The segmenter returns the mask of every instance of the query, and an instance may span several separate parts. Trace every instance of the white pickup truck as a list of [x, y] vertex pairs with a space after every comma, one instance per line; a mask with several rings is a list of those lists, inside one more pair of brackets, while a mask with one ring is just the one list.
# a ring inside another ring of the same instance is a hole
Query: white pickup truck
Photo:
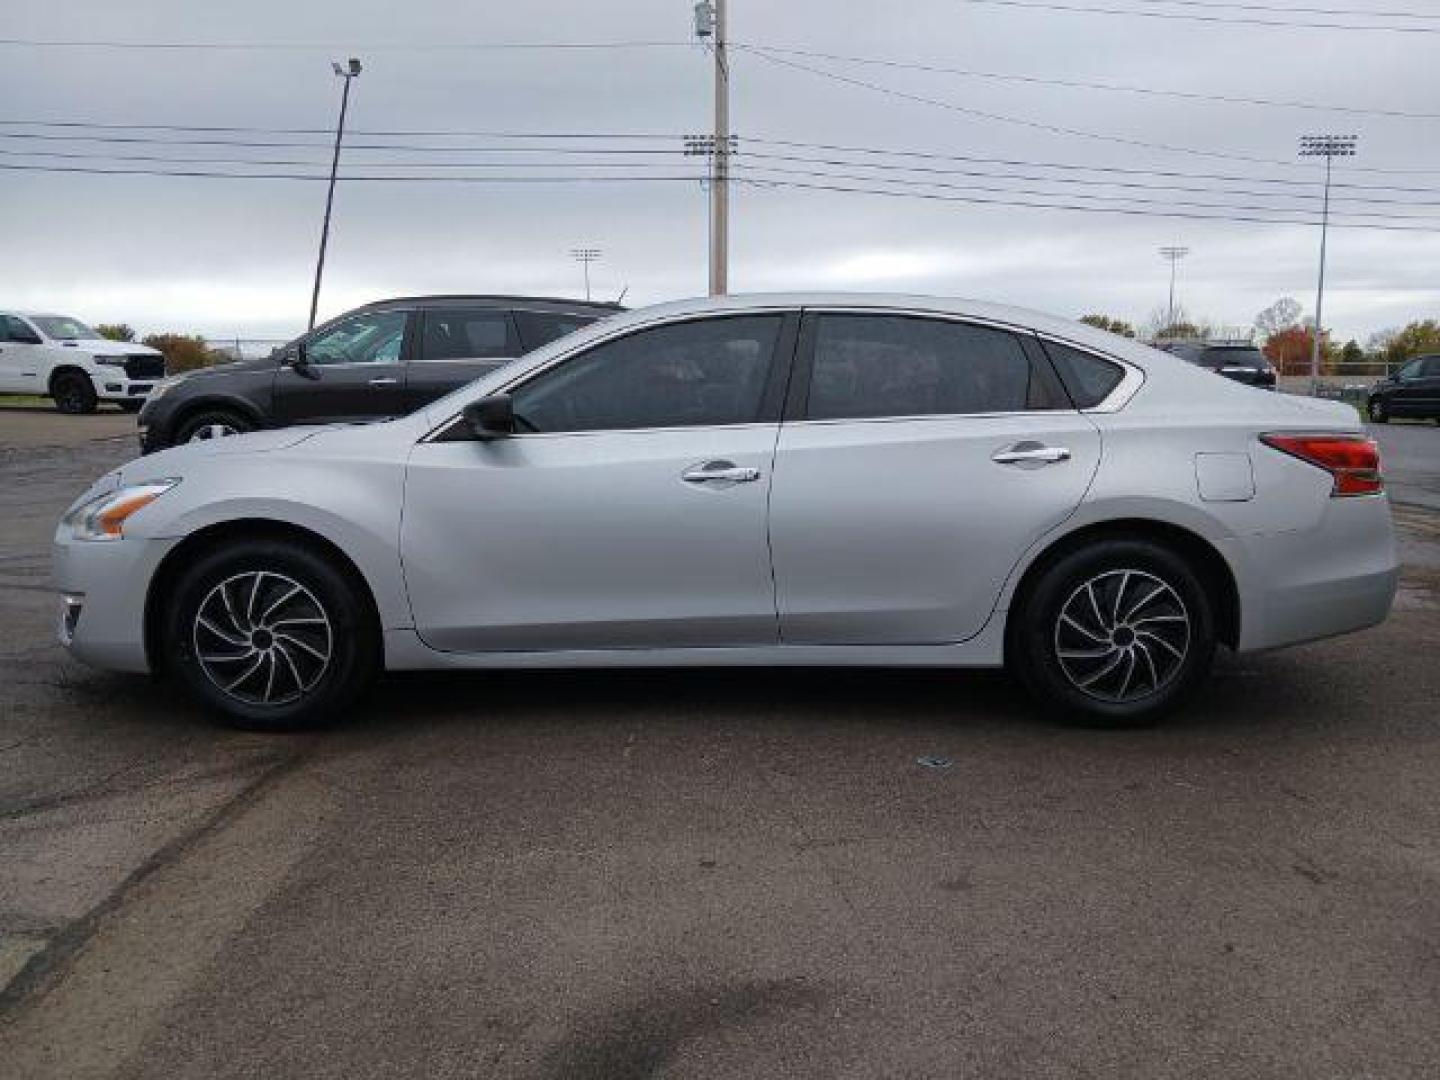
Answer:
[[0, 310], [0, 394], [48, 395], [62, 413], [92, 413], [100, 402], [112, 402], [129, 412], [138, 411], [153, 386], [165, 376], [164, 355], [149, 346], [105, 339], [87, 325], [68, 316]]

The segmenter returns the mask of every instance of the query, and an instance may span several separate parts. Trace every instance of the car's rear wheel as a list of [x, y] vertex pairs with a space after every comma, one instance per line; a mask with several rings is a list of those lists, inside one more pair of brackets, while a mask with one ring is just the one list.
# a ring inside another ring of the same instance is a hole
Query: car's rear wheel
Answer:
[[1199, 576], [1183, 557], [1161, 544], [1141, 538], [1112, 538], [1098, 541], [1064, 555], [1041, 571], [1014, 613], [1009, 645], [1011, 666], [1041, 703], [1077, 720], [1102, 726], [1137, 726], [1153, 722], [1178, 705], [1208, 671], [1215, 648], [1214, 605]]
[[1369, 401], [1368, 408], [1369, 419], [1373, 422], [1382, 424], [1387, 423], [1389, 419], [1389, 413], [1382, 398], [1373, 398]]
[[224, 409], [210, 409], [187, 418], [177, 427], [175, 443], [182, 443], [204, 441], [241, 434], [254, 430], [254, 424], [236, 412]]
[[259, 539], [240, 542], [211, 551], [180, 573], [167, 608], [162, 636], [165, 666], [177, 673], [191, 691], [238, 726], [265, 729], [296, 728], [340, 718], [378, 671], [380, 664], [379, 634], [359, 585], [325, 556], [298, 542]]
[[98, 399], [94, 388], [89, 378], [80, 372], [62, 372], [54, 377], [50, 389], [52, 398], [58, 411], [70, 415], [88, 414], [96, 412], [98, 405]]

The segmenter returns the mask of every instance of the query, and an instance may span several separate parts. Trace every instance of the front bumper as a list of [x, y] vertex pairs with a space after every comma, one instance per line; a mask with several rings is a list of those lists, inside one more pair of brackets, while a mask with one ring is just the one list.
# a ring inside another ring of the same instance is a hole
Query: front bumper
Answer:
[[98, 399], [104, 401], [143, 401], [149, 394], [158, 380], [152, 379], [135, 380], [128, 377], [123, 369], [117, 367], [112, 370], [108, 369], [90, 375]]
[[179, 540], [150, 540], [130, 537], [116, 541], [76, 541], [63, 526], [57, 532], [53, 548], [52, 583], [61, 595], [58, 634], [61, 644], [79, 660], [96, 667], [114, 671], [141, 672], [151, 670], [145, 646], [145, 608], [150, 584], [161, 561]]

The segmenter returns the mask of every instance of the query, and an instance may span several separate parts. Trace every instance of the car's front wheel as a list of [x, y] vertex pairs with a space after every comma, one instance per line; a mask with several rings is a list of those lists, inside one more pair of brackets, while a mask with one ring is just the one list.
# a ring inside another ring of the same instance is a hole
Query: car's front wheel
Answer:
[[339, 718], [369, 683], [380, 666], [379, 634], [360, 585], [322, 553], [304, 544], [286, 540], [256, 539], [234, 543], [208, 552], [182, 571], [170, 595], [163, 627], [164, 662], [197, 696], [239, 726], [266, 729], [294, 728]]
[[176, 429], [175, 444], [204, 441], [241, 434], [254, 430], [254, 424], [240, 414], [224, 409], [210, 409], [186, 418]]
[[1110, 538], [1071, 551], [1042, 570], [1014, 613], [1009, 645], [1011, 666], [1040, 701], [1072, 718], [1104, 726], [1134, 726], [1153, 722], [1175, 707], [1208, 671], [1216, 644], [1213, 603], [1198, 575], [1184, 558], [1171, 549], [1145, 538]]
[[1368, 404], [1368, 410], [1369, 418], [1372, 422], [1383, 424], [1388, 422], [1389, 416], [1384, 400], [1381, 397], [1371, 398]]
[[61, 372], [55, 376], [50, 387], [51, 396], [59, 412], [72, 415], [96, 413], [98, 405], [98, 398], [91, 380], [81, 372]]

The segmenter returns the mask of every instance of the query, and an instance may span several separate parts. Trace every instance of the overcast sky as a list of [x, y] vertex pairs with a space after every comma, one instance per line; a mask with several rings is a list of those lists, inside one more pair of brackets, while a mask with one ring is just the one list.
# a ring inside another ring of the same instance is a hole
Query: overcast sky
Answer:
[[[1157, 246], [1188, 245], [1177, 291], [1187, 311], [1226, 326], [1247, 326], [1262, 307], [1289, 294], [1313, 310], [1319, 229], [1310, 225], [1174, 219], [952, 201], [958, 197], [1289, 219], [1317, 217], [1320, 167], [1294, 157], [1302, 132], [1358, 133], [1360, 156], [1337, 164], [1335, 193], [1339, 216], [1419, 231], [1332, 229], [1325, 322], [1344, 338], [1440, 314], [1440, 14], [1434, 0], [1252, 0], [1262, 4], [1435, 13], [1427, 19], [1327, 17], [1332, 22], [1430, 27], [1435, 33], [1324, 30], [1074, 13], [958, 0], [872, 2], [731, 0], [731, 39], [741, 43], [1052, 80], [1100, 82], [1201, 95], [1200, 100], [914, 70], [785, 54], [828, 78], [746, 49], [733, 53], [732, 125], [741, 142], [736, 167], [752, 178], [947, 196], [933, 199], [738, 184], [733, 195], [731, 290], [836, 288], [934, 293], [1001, 300], [1072, 316], [1100, 310], [1139, 322], [1165, 304], [1168, 272]], [[257, 0], [225, 5], [169, 0], [7, 0], [0, 37], [54, 41], [199, 42], [303, 47], [198, 50], [0, 45], [0, 120], [305, 129], [333, 127], [341, 87], [328, 62], [354, 53], [366, 66], [351, 95], [352, 143], [413, 148], [347, 151], [341, 174], [688, 176], [696, 160], [658, 155], [557, 155], [555, 147], [670, 149], [711, 122], [710, 58], [692, 40], [690, 0], [492, 3], [469, 0]], [[303, 328], [325, 193], [323, 181], [89, 175], [0, 168], [0, 304], [219, 336], [279, 336]], [[494, 291], [578, 295], [584, 287], [571, 247], [603, 248], [592, 276], [596, 295], [636, 304], [704, 293], [707, 197], [697, 182], [659, 179], [580, 183], [341, 181], [320, 315], [392, 294]], [[82, 129], [0, 125], [0, 166], [179, 170], [188, 166], [117, 157], [196, 158], [195, 170], [325, 173], [325, 136]], [[22, 134], [300, 142], [272, 148], [18, 138]], [[1140, 0], [1053, 0], [1057, 3], [1239, 18], [1247, 11]], [[679, 42], [635, 48], [545, 50], [460, 48], [484, 43]], [[1217, 95], [1435, 115], [1389, 116], [1204, 100]], [[590, 142], [501, 140], [424, 132], [596, 134]], [[924, 152], [942, 157], [905, 159], [823, 150], [820, 145]], [[499, 145], [551, 147], [530, 155], [460, 152]], [[942, 170], [924, 174], [866, 170], [865, 160]], [[448, 166], [525, 159], [508, 170]], [[1177, 206], [1178, 201], [1247, 207], [1244, 211]], [[595, 159], [621, 162], [610, 170], [576, 166]], [[241, 168], [238, 160], [306, 163]]]

